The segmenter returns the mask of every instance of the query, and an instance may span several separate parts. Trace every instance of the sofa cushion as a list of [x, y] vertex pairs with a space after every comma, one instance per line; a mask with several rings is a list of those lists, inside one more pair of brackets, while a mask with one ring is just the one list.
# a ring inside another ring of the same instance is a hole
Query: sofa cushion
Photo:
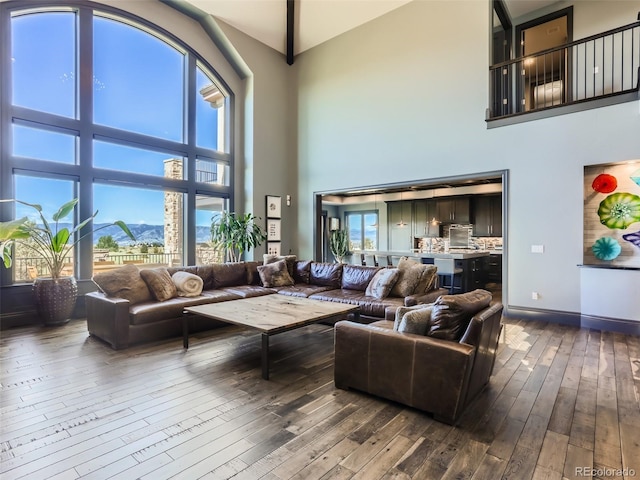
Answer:
[[469, 322], [474, 315], [489, 305], [491, 301], [492, 297], [491, 293], [485, 290], [479, 289], [470, 292], [454, 295], [442, 295], [434, 302], [431, 317], [431, 323], [427, 335], [436, 338], [455, 341], [459, 339], [467, 328]]
[[433, 308], [432, 304], [422, 308], [410, 310], [403, 315], [400, 320], [397, 331], [401, 333], [409, 333], [421, 335], [425, 335], [429, 328], [431, 320], [431, 315]]
[[263, 286], [269, 288], [273, 287], [290, 286], [294, 284], [294, 281], [288, 270], [287, 263], [285, 259], [274, 262], [276, 263], [270, 263], [257, 267], [260, 278]]
[[380, 268], [381, 267], [354, 265], [344, 265], [342, 275], [341, 288], [344, 289], [356, 290], [364, 292], [375, 275]]
[[329, 286], [335, 288], [340, 288], [342, 275], [343, 265], [338, 263], [312, 262], [310, 268], [310, 276], [309, 283], [314, 285]]
[[330, 290], [333, 290], [333, 287], [327, 286], [316, 285], [301, 283], [297, 283], [291, 286], [277, 287], [274, 289], [280, 294], [298, 297], [309, 297], [314, 294]]
[[158, 267], [160, 268], [144, 269], [140, 270], [140, 275], [147, 285], [153, 296], [157, 300], [162, 302], [169, 299], [176, 297], [178, 293], [175, 285], [166, 267]]
[[281, 260], [285, 260], [287, 265], [287, 269], [290, 275], [293, 279], [295, 272], [295, 266], [297, 259], [296, 255], [283, 255], [263, 254], [263, 264], [266, 265], [270, 263], [274, 263]]
[[[214, 303], [214, 301], [211, 297], [203, 296], [197, 297], [175, 297], [161, 303], [156, 301], [145, 302], [132, 306], [129, 311], [130, 315], [130, 323], [133, 325], [142, 325], [175, 318], [179, 318], [183, 316], [183, 309], [186, 307]], [[239, 297], [227, 296], [228, 299]]]
[[261, 264], [255, 261], [246, 261], [245, 264], [247, 275], [247, 285], [260, 285], [260, 278], [257, 268]]
[[208, 264], [206, 265], [200, 265], [196, 266], [196, 271], [195, 273], [203, 279], [203, 290], [207, 290], [214, 289], [213, 274], [213, 264]]
[[277, 293], [274, 289], [265, 287], [258, 285], [241, 285], [243, 286], [227, 287], [222, 290], [238, 295], [241, 298], [249, 298], [267, 295]]
[[134, 265], [125, 265], [125, 266], [95, 274], [92, 278], [93, 282], [108, 296], [120, 298], [128, 300], [132, 305], [147, 301], [152, 300], [152, 295], [147, 285], [140, 275], [139, 269]]
[[378, 270], [370, 282], [365, 291], [366, 295], [380, 299], [386, 298], [390, 293], [394, 285], [398, 278], [399, 273], [397, 268], [385, 268]]
[[310, 278], [310, 273], [311, 261], [299, 261], [299, 260], [295, 262], [294, 276], [293, 274], [294, 281], [296, 284], [300, 283], [309, 284]]
[[356, 305], [360, 306], [360, 314], [363, 316], [384, 318], [386, 307], [401, 307], [403, 304], [403, 299], [396, 297], [388, 297], [384, 299], [378, 299], [356, 290], [333, 289], [309, 295], [309, 298], [314, 299]]
[[225, 287], [241, 285], [247, 284], [247, 276], [246, 267], [243, 262], [226, 262], [228, 263], [212, 264], [213, 288], [217, 289]]

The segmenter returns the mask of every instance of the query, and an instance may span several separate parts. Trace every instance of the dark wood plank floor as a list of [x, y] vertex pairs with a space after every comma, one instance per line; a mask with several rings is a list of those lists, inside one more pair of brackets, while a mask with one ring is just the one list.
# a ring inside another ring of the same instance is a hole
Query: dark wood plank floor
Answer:
[[182, 350], [181, 338], [116, 352], [87, 335], [85, 322], [77, 320], [59, 329], [27, 328], [1, 332], [1, 438], [0, 479], [148, 478], [267, 479], [503, 479], [622, 478], [640, 478], [640, 338], [537, 322], [507, 321], [490, 385], [468, 409], [457, 428], [438, 423], [427, 414], [357, 392], [338, 390], [333, 385], [333, 333], [329, 326], [316, 325], [273, 337], [271, 381], [260, 379], [260, 337], [256, 332], [232, 326], [192, 337], [189, 351]]

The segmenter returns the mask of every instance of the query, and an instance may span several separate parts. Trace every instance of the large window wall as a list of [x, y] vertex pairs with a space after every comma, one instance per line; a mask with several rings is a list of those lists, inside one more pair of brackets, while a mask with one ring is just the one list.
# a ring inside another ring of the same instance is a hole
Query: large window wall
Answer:
[[[85, 2], [68, 5], [21, 1], [1, 4], [1, 131], [0, 198], [13, 198], [41, 205], [49, 218], [64, 202], [78, 197], [77, 211], [65, 221], [72, 224], [98, 211], [94, 227], [122, 219], [137, 238], [133, 243], [116, 227], [100, 229], [93, 237], [81, 241], [68, 260], [68, 272], [87, 279], [96, 271], [127, 263], [174, 264], [209, 262], [217, 257], [207, 246], [210, 220], [215, 213], [231, 207], [233, 167], [231, 120], [232, 96], [226, 84], [203, 59], [173, 36], [148, 22], [107, 6]], [[48, 273], [42, 263], [22, 248], [16, 251], [12, 272], [2, 272], [5, 280], [17, 283]], [[35, 211], [24, 206], [3, 204], [0, 214], [3, 220], [26, 215], [36, 221]]]

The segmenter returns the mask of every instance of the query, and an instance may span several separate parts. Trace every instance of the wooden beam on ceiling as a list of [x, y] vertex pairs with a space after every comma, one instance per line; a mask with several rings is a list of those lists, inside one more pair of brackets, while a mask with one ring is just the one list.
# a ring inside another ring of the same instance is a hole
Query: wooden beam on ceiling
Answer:
[[288, 65], [292, 65], [294, 62], [294, 4], [295, 0], [287, 0], [287, 17], [286, 40], [286, 60]]

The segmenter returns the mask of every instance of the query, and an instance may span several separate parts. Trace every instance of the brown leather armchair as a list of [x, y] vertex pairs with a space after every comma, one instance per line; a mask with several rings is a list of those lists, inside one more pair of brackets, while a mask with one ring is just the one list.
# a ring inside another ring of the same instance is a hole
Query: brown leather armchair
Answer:
[[502, 304], [496, 302], [473, 316], [458, 343], [426, 336], [393, 331], [393, 322], [389, 320], [380, 321], [367, 325], [346, 321], [335, 323], [335, 364], [334, 379], [336, 387], [356, 389], [432, 413], [436, 420], [454, 425], [466, 407], [488, 383], [493, 367], [501, 329]]

